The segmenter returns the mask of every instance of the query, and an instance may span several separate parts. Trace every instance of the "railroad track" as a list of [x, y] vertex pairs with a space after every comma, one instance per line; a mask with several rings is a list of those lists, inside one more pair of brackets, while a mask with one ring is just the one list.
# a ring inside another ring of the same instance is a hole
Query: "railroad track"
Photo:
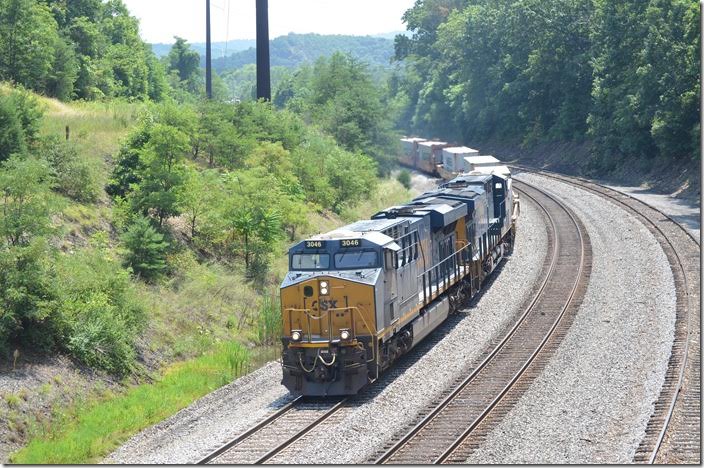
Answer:
[[646, 428], [645, 434], [634, 455], [633, 461], [637, 463], [676, 463], [699, 464], [701, 460], [700, 407], [701, 388], [700, 309], [700, 247], [697, 239], [675, 220], [661, 211], [633, 197], [595, 182], [514, 165], [519, 169], [563, 182], [587, 190], [622, 206], [635, 215], [657, 239], [666, 254], [674, 279], [676, 294], [675, 334], [664, 383]]
[[548, 273], [538, 292], [515, 325], [493, 351], [439, 404], [430, 409], [422, 420], [397, 442], [376, 459], [376, 463], [396, 463], [403, 464], [463, 462], [476, 445], [476, 433], [485, 433], [493, 422], [507, 411], [506, 401], [516, 398], [516, 394], [527, 387], [527, 383], [536, 377], [565, 334], [585, 293], [591, 268], [591, 248], [586, 231], [579, 220], [557, 199], [531, 185], [518, 182], [514, 185], [526, 196], [533, 199], [545, 212], [550, 222], [549, 242], [552, 255]]
[[[315, 415], [310, 412], [303, 422], [294, 421], [292, 427], [286, 427], [297, 405], [304, 404], [304, 397], [299, 396], [254, 426], [204, 457], [196, 464], [245, 464], [286, 463], [287, 458], [297, 449], [299, 444], [304, 446], [312, 438], [319, 437], [318, 432], [327, 430], [330, 425], [334, 426], [358, 406], [375, 398], [388, 384], [401, 375], [436, 344], [440, 341], [464, 318], [464, 314], [452, 314], [441, 326], [407, 354], [402, 357], [389, 369], [383, 374], [378, 382], [363, 389], [361, 393], [346, 400], [336, 408], [329, 408], [329, 412], [322, 411]], [[478, 300], [486, 289], [482, 289], [480, 293], [471, 300], [469, 304]], [[489, 286], [496, 276], [492, 275], [485, 286]], [[462, 380], [458, 378], [454, 384], [459, 384]], [[266, 429], [268, 433], [261, 433]]]
[[287, 404], [247, 431], [225, 444], [197, 462], [197, 464], [263, 464], [341, 409], [345, 403], [346, 399], [314, 399], [303, 397], [298, 397]]

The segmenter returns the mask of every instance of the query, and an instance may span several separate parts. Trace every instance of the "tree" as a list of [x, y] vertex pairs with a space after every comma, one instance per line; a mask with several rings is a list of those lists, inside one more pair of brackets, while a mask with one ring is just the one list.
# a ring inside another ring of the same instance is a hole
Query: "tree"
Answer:
[[34, 158], [23, 158], [14, 156], [0, 165], [0, 236], [7, 245], [14, 246], [28, 245], [35, 237], [44, 235], [48, 232], [50, 223], [50, 215], [52, 211], [52, 201], [50, 191], [51, 183], [49, 170], [46, 164]]
[[143, 166], [139, 174], [140, 182], [137, 190], [133, 195], [136, 211], [140, 211], [146, 215], [153, 213], [158, 220], [159, 227], [163, 225], [164, 220], [179, 213], [178, 204], [178, 194], [182, 187], [184, 175], [183, 157], [190, 147], [187, 135], [175, 128], [164, 124], [157, 123], [149, 130], [149, 139], [139, 156]]
[[47, 6], [34, 0], [0, 0], [0, 80], [12, 81], [38, 91], [44, 90], [48, 81], [55, 55], [54, 49], [59, 40], [57, 24]]
[[180, 81], [189, 81], [196, 75], [200, 64], [200, 58], [198, 52], [192, 50], [186, 40], [180, 37], [176, 36], [174, 38], [176, 41], [172, 47], [168, 55], [169, 70], [175, 70], [178, 74]]
[[74, 92], [74, 84], [78, 77], [78, 73], [79, 63], [71, 45], [64, 38], [59, 38], [55, 45], [55, 53], [51, 71], [50, 70], [46, 89], [49, 94], [61, 100], [66, 101], [70, 100], [73, 96]]
[[134, 273], [148, 281], [154, 280], [160, 276], [166, 268], [165, 255], [168, 248], [168, 243], [164, 241], [164, 236], [155, 230], [148, 219], [143, 217], [138, 217], [121, 238], [126, 249], [125, 258], [125, 264], [132, 268]]
[[197, 234], [200, 221], [204, 214], [209, 210], [215, 209], [212, 203], [214, 198], [220, 190], [220, 178], [216, 171], [211, 170], [199, 171], [192, 167], [188, 166], [185, 172], [184, 184], [179, 193], [178, 208], [188, 221], [191, 238], [194, 238]]
[[0, 162], [7, 159], [14, 154], [21, 154], [25, 153], [27, 148], [23, 129], [13, 101], [8, 97], [0, 95]]

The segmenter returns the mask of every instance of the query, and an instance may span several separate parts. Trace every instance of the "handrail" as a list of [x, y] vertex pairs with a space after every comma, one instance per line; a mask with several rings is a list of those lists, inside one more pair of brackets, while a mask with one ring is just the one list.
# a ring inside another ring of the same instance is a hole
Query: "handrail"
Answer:
[[[427, 304], [441, 293], [445, 291], [462, 277], [466, 276], [470, 270], [469, 263], [462, 260], [462, 254], [466, 251], [471, 252], [471, 243], [467, 243], [464, 247], [452, 253], [442, 260], [417, 276], [418, 279], [422, 278], [423, 298], [423, 303]], [[435, 287], [435, 293], [433, 293], [433, 284]], [[451, 274], [454, 273], [454, 282]]]

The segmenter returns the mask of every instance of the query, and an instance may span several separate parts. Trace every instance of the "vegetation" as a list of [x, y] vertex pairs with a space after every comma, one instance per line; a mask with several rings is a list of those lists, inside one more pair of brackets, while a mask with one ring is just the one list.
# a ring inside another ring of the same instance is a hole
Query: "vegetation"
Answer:
[[227, 342], [219, 345], [212, 351], [191, 361], [170, 366], [156, 383], [136, 386], [118, 396], [109, 391], [101, 397], [80, 404], [60, 417], [58, 424], [35, 427], [36, 436], [29, 445], [11, 457], [12, 463], [29, 464], [80, 464], [97, 462], [131, 435], [161, 420], [186, 406], [194, 400], [229, 382], [247, 370], [248, 352], [239, 342]]
[[395, 46], [395, 59], [405, 61], [389, 83], [400, 124], [410, 132], [462, 141], [485, 141], [492, 138], [528, 144], [538, 141], [591, 141], [594, 145], [594, 164], [602, 169], [612, 168], [626, 158], [680, 160], [699, 158], [699, 10], [697, 2], [686, 0], [617, 1], [533, 0], [523, 2], [476, 0], [423, 0], [405, 13], [404, 19], [412, 36], [397, 36]]
[[374, 84], [367, 65], [348, 54], [336, 52], [329, 59], [324, 57], [318, 59], [314, 65], [302, 67], [290, 77], [282, 81], [273, 99], [277, 106], [287, 108], [301, 115], [309, 122], [316, 122], [326, 132], [332, 135], [341, 146], [353, 152], [362, 152], [372, 155], [379, 165], [380, 174], [387, 175], [394, 162], [397, 143], [383, 98], [382, 91]]
[[83, 0], [67, 2], [60, 0], [0, 0], [0, 81], [11, 81], [47, 95], [66, 100], [74, 98], [89, 99], [120, 97], [142, 100], [161, 100], [167, 91], [163, 68], [146, 44], [138, 36], [138, 21], [130, 15], [121, 0], [112, 0], [108, 2]]

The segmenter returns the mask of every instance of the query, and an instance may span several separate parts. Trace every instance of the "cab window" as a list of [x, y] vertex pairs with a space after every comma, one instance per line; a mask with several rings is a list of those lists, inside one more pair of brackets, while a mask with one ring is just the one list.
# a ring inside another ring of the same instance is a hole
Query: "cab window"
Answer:
[[291, 258], [291, 270], [314, 270], [329, 269], [330, 257], [328, 253], [308, 253], [306, 254], [293, 254]]
[[335, 254], [335, 266], [339, 269], [364, 268], [373, 268], [377, 267], [378, 263], [377, 253], [373, 251], [348, 251]]

